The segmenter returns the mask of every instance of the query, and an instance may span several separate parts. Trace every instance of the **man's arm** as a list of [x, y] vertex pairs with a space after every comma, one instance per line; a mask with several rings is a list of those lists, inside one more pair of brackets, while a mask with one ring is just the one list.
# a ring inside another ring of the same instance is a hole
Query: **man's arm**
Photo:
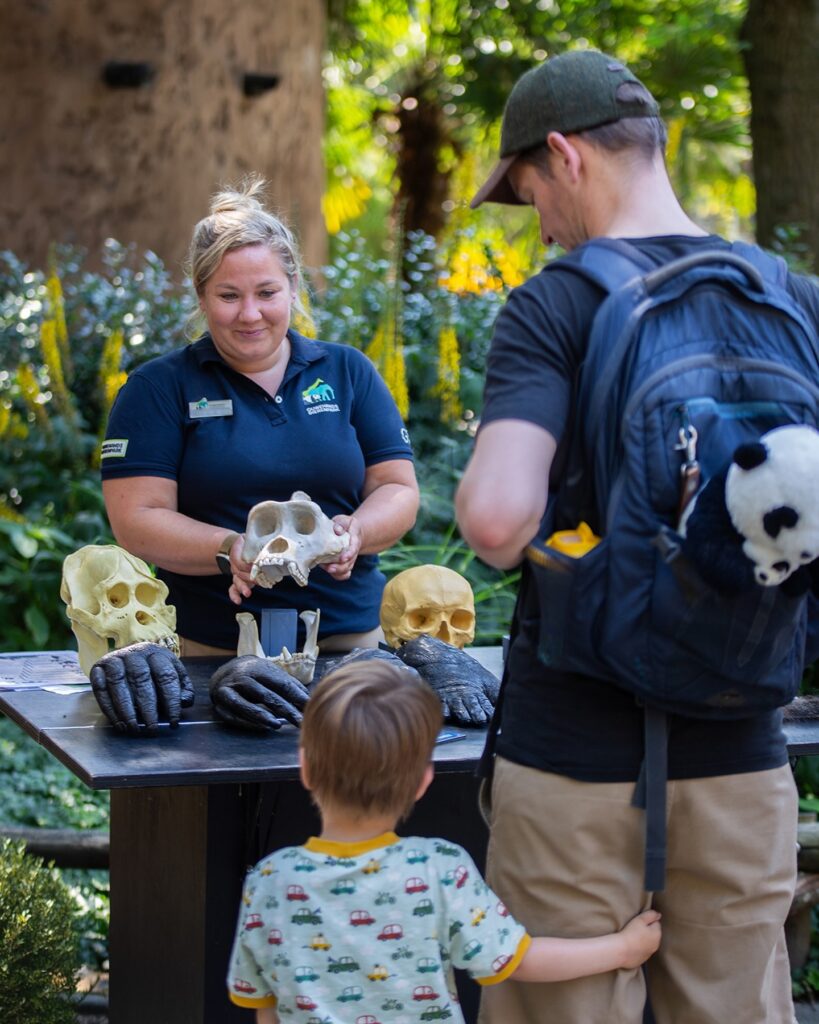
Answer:
[[533, 423], [521, 420], [504, 419], [492, 422], [479, 431], [473, 453], [466, 468], [455, 497], [456, 518], [463, 537], [481, 559], [496, 568], [510, 568], [520, 563], [525, 548], [536, 534], [546, 507], [549, 473], [557, 446], [554, 437], [547, 431]]

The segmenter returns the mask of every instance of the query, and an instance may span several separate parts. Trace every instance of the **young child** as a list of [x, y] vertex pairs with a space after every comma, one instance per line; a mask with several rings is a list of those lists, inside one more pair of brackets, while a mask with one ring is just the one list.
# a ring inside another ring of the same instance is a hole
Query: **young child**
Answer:
[[305, 1022], [420, 1022], [439, 1019], [462, 1024], [452, 968], [463, 968], [483, 986], [506, 981], [560, 981], [616, 969], [635, 969], [659, 947], [659, 914], [649, 910], [634, 918], [619, 932], [592, 938], [530, 938], [482, 879], [466, 851], [443, 839], [399, 838], [393, 830], [429, 786], [433, 776], [431, 755], [442, 721], [440, 702], [432, 690], [405, 670], [378, 659], [332, 671], [318, 683], [306, 707], [301, 732], [301, 777], [321, 813], [322, 831], [303, 846], [280, 849], [262, 860], [247, 876], [228, 977], [229, 996], [236, 1005], [257, 1009], [257, 1024], [277, 1024], [279, 1016]]

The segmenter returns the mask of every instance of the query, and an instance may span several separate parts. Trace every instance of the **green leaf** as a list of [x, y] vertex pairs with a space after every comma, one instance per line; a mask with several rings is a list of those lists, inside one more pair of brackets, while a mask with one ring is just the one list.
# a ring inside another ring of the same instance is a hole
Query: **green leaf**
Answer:
[[37, 553], [39, 546], [38, 542], [31, 536], [21, 531], [16, 531], [11, 534], [11, 542], [20, 555], [27, 559], [33, 558]]
[[30, 632], [34, 641], [35, 649], [44, 649], [50, 632], [48, 620], [39, 608], [35, 605], [30, 605], [23, 613], [24, 621]]

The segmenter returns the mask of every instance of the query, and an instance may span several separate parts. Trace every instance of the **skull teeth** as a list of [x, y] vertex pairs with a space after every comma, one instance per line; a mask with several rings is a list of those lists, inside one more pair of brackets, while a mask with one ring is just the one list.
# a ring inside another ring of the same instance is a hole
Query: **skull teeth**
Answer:
[[[308, 573], [303, 570], [299, 564], [292, 560], [286, 561], [282, 557], [268, 556], [260, 556], [253, 564], [250, 574], [252, 580], [266, 587], [271, 587], [286, 575], [290, 575], [299, 586], [303, 587], [307, 585], [308, 579]], [[267, 574], [269, 569], [274, 571], [271, 575]]]

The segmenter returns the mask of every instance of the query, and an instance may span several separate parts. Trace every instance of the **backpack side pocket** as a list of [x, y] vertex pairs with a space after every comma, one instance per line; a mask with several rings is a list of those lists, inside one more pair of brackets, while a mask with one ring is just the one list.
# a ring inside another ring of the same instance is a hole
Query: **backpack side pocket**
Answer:
[[604, 678], [610, 674], [596, 656], [608, 568], [608, 541], [604, 538], [582, 557], [572, 557], [536, 541], [529, 545], [526, 552], [537, 591], [539, 608], [539, 658], [545, 664], [559, 670], [585, 673]]

